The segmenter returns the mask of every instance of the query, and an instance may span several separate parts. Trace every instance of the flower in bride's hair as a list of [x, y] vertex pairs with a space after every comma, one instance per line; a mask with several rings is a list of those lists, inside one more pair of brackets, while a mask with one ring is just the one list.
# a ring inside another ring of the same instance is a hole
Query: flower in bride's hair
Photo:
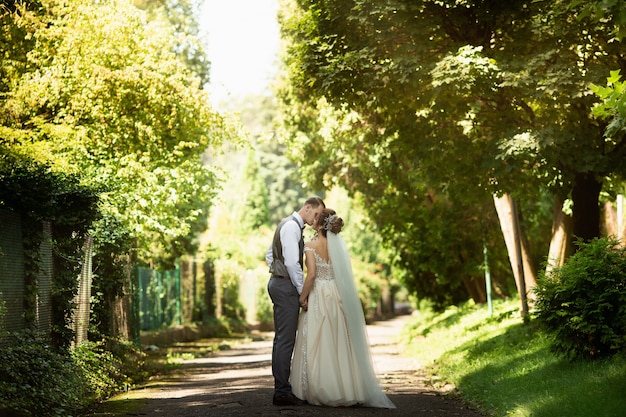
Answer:
[[337, 214], [333, 214], [329, 216], [324, 220], [324, 224], [323, 227], [326, 231], [330, 231], [332, 228], [332, 224], [333, 220], [337, 218]]

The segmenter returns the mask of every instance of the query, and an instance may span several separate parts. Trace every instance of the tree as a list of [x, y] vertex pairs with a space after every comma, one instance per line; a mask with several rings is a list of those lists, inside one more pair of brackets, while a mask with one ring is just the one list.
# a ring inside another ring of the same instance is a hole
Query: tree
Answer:
[[204, 85], [208, 83], [210, 79], [210, 62], [208, 61], [204, 46], [199, 37], [199, 25], [197, 20], [193, 17], [198, 15], [198, 9], [204, 0], [135, 0], [134, 3], [138, 8], [147, 10], [152, 17], [151, 19], [161, 16], [168, 20], [174, 29], [173, 33], [175, 42], [171, 46], [172, 50], [180, 56], [184, 61], [187, 67], [201, 79], [201, 84]]
[[123, 0], [100, 3], [80, 0], [65, 2], [48, 0], [32, 10], [23, 5], [2, 13], [2, 48], [7, 61], [2, 64], [2, 96], [0, 102], [0, 142], [15, 153], [49, 165], [54, 171], [80, 175], [81, 184], [100, 190], [99, 206], [100, 220], [91, 227], [95, 240], [96, 289], [108, 302], [121, 295], [129, 277], [129, 265], [137, 262], [170, 268], [179, 255], [194, 251], [195, 238], [206, 226], [208, 212], [219, 184], [218, 171], [203, 164], [202, 157], [208, 149], [216, 154], [224, 140], [239, 141], [235, 134], [219, 114], [211, 110], [207, 94], [202, 87], [202, 69], [190, 63], [190, 55], [181, 44], [181, 32], [159, 13], [152, 16]]
[[245, 201], [243, 207], [241, 218], [241, 226], [248, 232], [256, 230], [260, 227], [269, 225], [270, 214], [269, 211], [269, 202], [268, 191], [265, 183], [259, 175], [259, 167], [253, 152], [249, 152], [244, 175], [244, 182], [249, 185], [248, 191], [245, 195]]
[[[291, 2], [283, 6], [282, 31], [290, 42], [286, 56], [288, 86], [283, 92], [289, 130], [294, 132], [297, 155], [312, 162], [310, 171], [324, 176], [326, 182], [338, 181], [376, 201], [392, 199], [393, 215], [398, 217], [398, 208], [407, 206], [403, 224], [408, 224], [424, 206], [422, 197], [425, 189], [479, 213], [489, 194], [508, 192], [518, 199], [533, 198], [543, 187], [559, 198], [570, 197], [574, 200], [574, 234], [588, 239], [599, 233], [598, 197], [603, 178], [624, 169], [622, 147], [602, 142], [603, 124], [589, 114], [594, 99], [588, 92], [588, 83], [599, 79], [608, 68], [623, 65], [623, 44], [611, 41], [611, 25], [576, 18], [581, 6], [577, 2], [473, 1], [366, 2], [356, 1]], [[381, 203], [373, 203], [370, 210], [379, 214], [381, 229], [389, 222]], [[331, 118], [336, 123], [331, 135], [323, 135]], [[387, 236], [401, 235], [401, 227]], [[413, 186], [422, 181], [426, 187]]]
[[4, 104], [6, 111], [2, 121], [13, 147], [18, 147], [42, 160], [50, 159], [57, 168], [81, 173], [84, 182], [105, 185], [109, 191], [102, 196], [102, 210], [118, 219], [136, 240], [139, 258], [146, 261], [171, 262], [184, 248], [179, 246], [180, 239], [203, 227], [205, 216], [201, 213], [208, 207], [217, 184], [216, 175], [202, 165], [200, 156], [210, 147], [216, 148], [228, 134], [220, 116], [210, 110], [200, 79], [194, 76], [171, 48], [174, 41], [172, 28], [163, 20], [145, 22], [143, 13], [124, 2], [97, 5], [78, 1], [66, 8], [51, 4], [48, 13], [41, 17], [42, 26], [33, 32], [36, 42], [30, 52], [29, 65], [33, 68], [14, 81], [14, 87]]

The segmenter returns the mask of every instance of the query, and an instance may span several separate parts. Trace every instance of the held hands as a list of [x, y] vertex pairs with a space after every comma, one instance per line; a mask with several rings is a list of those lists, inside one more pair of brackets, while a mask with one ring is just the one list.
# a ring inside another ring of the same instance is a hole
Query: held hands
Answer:
[[299, 299], [300, 307], [305, 311], [309, 310], [308, 309], [308, 297], [306, 297], [300, 296]]

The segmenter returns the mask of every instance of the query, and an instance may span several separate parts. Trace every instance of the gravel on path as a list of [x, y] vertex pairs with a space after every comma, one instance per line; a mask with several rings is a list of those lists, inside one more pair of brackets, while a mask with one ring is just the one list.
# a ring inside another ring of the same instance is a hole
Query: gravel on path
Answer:
[[298, 407], [278, 407], [272, 405], [273, 383], [271, 372], [271, 352], [273, 333], [261, 333], [250, 342], [220, 351], [212, 357], [185, 360], [179, 369], [163, 377], [154, 379], [142, 386], [108, 400], [84, 417], [160, 416], [169, 417], [222, 417], [243, 415], [250, 416], [294, 416], [355, 417], [378, 416], [409, 417], [421, 416], [430, 417], [485, 417], [454, 397], [429, 387], [418, 363], [413, 359], [403, 354], [396, 338], [409, 316], [399, 316], [390, 320], [375, 322], [367, 327], [375, 368], [381, 384], [397, 408], [390, 410], [361, 407], [337, 408], [306, 405]]

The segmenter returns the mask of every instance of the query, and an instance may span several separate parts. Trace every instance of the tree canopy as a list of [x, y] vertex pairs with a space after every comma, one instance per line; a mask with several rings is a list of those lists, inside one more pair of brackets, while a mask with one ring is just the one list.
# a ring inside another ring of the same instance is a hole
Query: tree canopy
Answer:
[[[207, 163], [208, 155], [218, 154], [224, 141], [239, 142], [238, 132], [219, 114], [211, 109], [208, 94], [202, 87], [208, 79], [209, 65], [198, 37], [192, 1], [145, 2], [125, 0], [97, 2], [83, 0], [16, 2], [0, 10], [0, 50], [2, 54], [0, 73], [0, 154], [12, 156], [2, 161], [3, 175], [10, 175], [10, 164], [16, 167], [33, 167], [33, 174], [22, 176], [48, 175], [50, 185], [68, 180], [65, 187], [94, 197], [88, 202], [96, 207], [97, 215], [81, 218], [83, 223], [74, 227], [93, 236], [92, 330], [97, 335], [117, 335], [114, 305], [131, 290], [130, 268], [138, 264], [164, 269], [171, 268], [181, 255], [194, 252], [198, 244], [198, 237], [207, 227], [208, 215], [222, 180], [221, 170]], [[76, 289], [76, 272], [70, 270], [59, 284], [66, 300], [59, 327], [66, 325]], [[19, 181], [14, 177], [12, 183], [0, 182], [2, 188], [0, 206], [20, 211], [15, 200], [32, 201], [27, 193], [5, 198]], [[57, 205], [60, 212], [81, 214], [72, 206], [58, 198], [49, 203]], [[48, 204], [37, 208], [42, 220], [56, 221], [53, 216], [42, 211]], [[71, 224], [66, 232], [77, 240], [85, 235], [71, 232]], [[69, 342], [68, 328], [64, 327], [64, 341]], [[40, 195], [39, 200], [64, 190]]]
[[[374, 2], [363, 0], [341, 1], [295, 1], [283, 2], [281, 28], [287, 43], [284, 59], [286, 65], [285, 86], [281, 92], [293, 154], [307, 162], [308, 176], [326, 185], [340, 183], [365, 201], [373, 220], [379, 225], [388, 245], [398, 250], [398, 264], [404, 267], [421, 294], [451, 293], [441, 283], [462, 275], [477, 276], [481, 262], [478, 249], [484, 238], [491, 248], [502, 243], [488, 226], [498, 221], [489, 206], [492, 194], [509, 193], [520, 199], [539, 201], [545, 192], [573, 200], [574, 235], [588, 239], [599, 235], [600, 214], [598, 201], [604, 178], [624, 174], [624, 136], [605, 137], [607, 122], [594, 116], [591, 109], [598, 101], [589, 84], [603, 82], [612, 69], [626, 69], [621, 8], [613, 1], [600, 17], [598, 10], [576, 1], [536, 2], [517, 0], [507, 2], [483, 0], [469, 1], [443, 0]], [[458, 253], [471, 253], [466, 272], [458, 272]], [[442, 267], [457, 265], [456, 272]]]
[[[148, 13], [137, 8], [129, 0], [98, 3], [77, 0], [70, 2], [46, 1], [30, 12], [23, 4], [16, 11], [3, 13], [3, 47], [10, 58], [3, 62], [4, 77], [1, 124], [2, 145], [40, 161], [50, 163], [53, 169], [79, 174], [85, 184], [95, 184], [105, 191], [101, 195], [101, 208], [104, 218], [122, 228], [134, 244], [138, 258], [146, 262], [171, 263], [177, 255], [186, 250], [194, 235], [204, 228], [208, 209], [218, 184], [217, 172], [203, 165], [201, 157], [209, 149], [216, 152], [223, 141], [232, 138], [222, 117], [211, 109], [202, 82], [206, 71], [190, 63], [188, 48], [181, 47], [181, 32], [161, 13]], [[108, 227], [101, 227], [100, 243], [120, 235], [119, 230], [106, 235]]]

